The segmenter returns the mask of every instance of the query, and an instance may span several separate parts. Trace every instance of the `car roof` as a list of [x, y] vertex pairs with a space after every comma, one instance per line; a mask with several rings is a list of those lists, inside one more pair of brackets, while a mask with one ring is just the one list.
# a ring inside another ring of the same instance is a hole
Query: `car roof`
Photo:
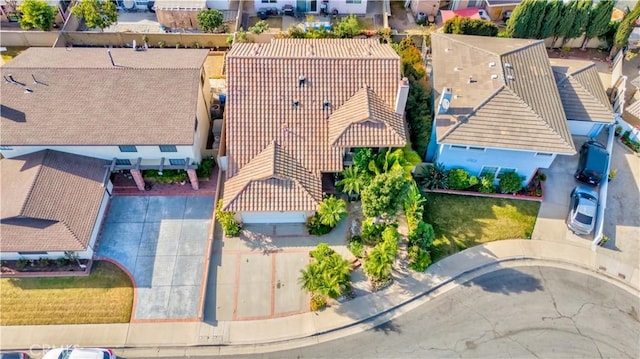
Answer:
[[579, 185], [574, 188], [574, 193], [577, 194], [587, 194], [593, 197], [598, 201], [599, 197], [599, 193], [594, 190], [586, 186]]
[[18, 359], [23, 358], [23, 353], [21, 352], [0, 352], [0, 359]]
[[594, 217], [596, 214], [596, 204], [593, 202], [589, 200], [582, 198], [578, 201], [578, 205], [577, 212], [580, 213]]
[[102, 359], [104, 356], [102, 349], [88, 348], [74, 348], [71, 353], [68, 359]]

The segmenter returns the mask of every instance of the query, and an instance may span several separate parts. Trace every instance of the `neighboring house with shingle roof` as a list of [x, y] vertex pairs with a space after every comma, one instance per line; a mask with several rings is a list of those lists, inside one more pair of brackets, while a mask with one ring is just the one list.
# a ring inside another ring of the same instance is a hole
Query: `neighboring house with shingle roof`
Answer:
[[432, 81], [436, 107], [432, 137], [426, 159], [442, 163], [448, 168], [464, 168], [474, 175], [492, 175], [497, 181], [503, 173], [515, 171], [529, 181], [539, 168], [548, 168], [557, 155], [572, 155], [576, 153], [572, 135], [597, 135], [604, 125], [613, 122], [613, 113], [594, 66], [580, 61], [559, 60], [553, 68], [550, 63], [543, 40], [509, 39], [460, 35], [432, 34]]
[[6, 159], [46, 149], [78, 154], [114, 161], [119, 166], [134, 166], [140, 164], [147, 166], [185, 166], [201, 161], [210, 127], [210, 95], [203, 66], [209, 50], [151, 49], [143, 51], [120, 48], [108, 49], [94, 48], [30, 48], [0, 68], [2, 79], [0, 151]]
[[343, 157], [357, 147], [403, 147], [407, 142], [407, 133], [403, 115], [408, 93], [408, 83], [400, 81], [400, 58], [390, 46], [381, 44], [376, 40], [360, 39], [278, 39], [266, 44], [235, 44], [227, 56], [228, 93], [225, 124], [227, 175], [223, 198], [223, 208], [238, 213], [244, 223], [257, 223], [302, 222], [315, 211], [322, 198], [322, 173], [336, 173], [343, 169]]
[[104, 185], [108, 161], [50, 150], [44, 150], [0, 161], [1, 184], [0, 191], [0, 257], [4, 260], [13, 260], [23, 257], [36, 259], [40, 257], [58, 258], [64, 256], [65, 251], [75, 252], [82, 258], [92, 258], [95, 243], [109, 198], [110, 184]]
[[589, 61], [585, 61], [553, 58], [550, 61], [562, 103], [568, 122], [568, 126], [572, 135], [577, 135], [594, 137], [605, 126], [615, 122], [613, 109], [607, 96], [595, 64]]

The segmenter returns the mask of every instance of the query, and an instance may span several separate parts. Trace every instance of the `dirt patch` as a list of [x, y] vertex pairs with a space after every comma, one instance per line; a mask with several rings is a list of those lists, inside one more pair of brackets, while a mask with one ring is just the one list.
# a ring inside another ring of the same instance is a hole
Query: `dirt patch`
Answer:
[[[282, 24], [283, 22], [282, 17], [268, 17], [265, 21], [269, 25], [269, 29], [268, 32], [277, 32], [282, 31]], [[254, 26], [259, 20], [260, 22], [260, 18], [256, 16], [250, 16], [248, 19], [247, 24], [247, 28]]]
[[562, 58], [583, 60], [594, 61], [598, 61], [607, 62], [608, 52], [606, 51], [591, 48], [584, 51], [579, 48], [571, 48], [570, 50], [564, 51], [560, 49], [548, 49], [548, 56], [551, 58]]
[[225, 53], [220, 51], [220, 52], [216, 51], [214, 52], [210, 52], [205, 61], [204, 66], [205, 71], [206, 75], [210, 78], [220, 78], [223, 74], [224, 65], [225, 57]]

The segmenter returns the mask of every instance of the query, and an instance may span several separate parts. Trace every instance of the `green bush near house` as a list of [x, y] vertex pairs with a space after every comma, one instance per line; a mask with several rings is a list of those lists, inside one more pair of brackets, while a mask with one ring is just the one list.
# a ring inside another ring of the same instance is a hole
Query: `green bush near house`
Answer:
[[187, 181], [188, 177], [187, 172], [183, 170], [174, 170], [168, 169], [163, 171], [161, 176], [157, 170], [143, 170], [143, 177], [151, 180], [157, 183], [177, 183]]
[[456, 190], [463, 190], [469, 187], [469, 173], [465, 170], [461, 168], [457, 168], [455, 169], [451, 169], [448, 173], [449, 188]]
[[493, 177], [489, 175], [484, 175], [480, 177], [480, 185], [478, 189], [479, 192], [484, 193], [495, 193], [495, 186], [493, 185], [493, 181], [494, 181]]
[[522, 188], [522, 184], [523, 178], [515, 172], [507, 172], [501, 176], [499, 182], [499, 186], [502, 193], [515, 193], [519, 192]]
[[347, 260], [342, 257], [325, 243], [319, 243], [315, 250], [310, 251], [310, 256], [315, 259], [312, 263], [308, 264], [306, 268], [300, 271], [301, 275], [299, 279], [299, 283], [303, 289], [314, 295], [320, 295], [324, 297], [337, 298], [351, 290], [350, 275], [351, 269]]
[[317, 213], [307, 219], [306, 224], [308, 232], [312, 235], [321, 236], [326, 234], [330, 232], [332, 228], [329, 226], [321, 223], [320, 217]]
[[196, 170], [197, 177], [200, 178], [209, 178], [212, 170], [214, 168], [215, 162], [213, 158], [207, 158], [202, 160], [202, 161], [198, 166]]
[[235, 217], [235, 212], [225, 211], [222, 210], [223, 201], [219, 200], [217, 204], [215, 214], [216, 218], [221, 225], [223, 229], [224, 233], [227, 237], [236, 237], [239, 235], [242, 228], [242, 224], [234, 219], [234, 215]]

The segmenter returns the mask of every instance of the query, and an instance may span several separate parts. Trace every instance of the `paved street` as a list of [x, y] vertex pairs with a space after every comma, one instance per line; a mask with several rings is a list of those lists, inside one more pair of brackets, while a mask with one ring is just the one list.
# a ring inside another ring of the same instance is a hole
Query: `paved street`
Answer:
[[97, 255], [109, 258], [117, 262], [132, 274], [136, 287], [136, 299], [133, 320], [196, 319], [198, 315], [205, 258], [213, 206], [213, 198], [208, 196], [116, 196], [112, 200], [108, 215], [99, 241]]
[[640, 323], [638, 319], [639, 299], [609, 283], [581, 273], [548, 267], [519, 267], [503, 269], [483, 275], [430, 301], [405, 315], [365, 332], [312, 346], [293, 350], [261, 354], [252, 357], [271, 358], [498, 358], [504, 357], [517, 358], [637, 358], [640, 351]]

